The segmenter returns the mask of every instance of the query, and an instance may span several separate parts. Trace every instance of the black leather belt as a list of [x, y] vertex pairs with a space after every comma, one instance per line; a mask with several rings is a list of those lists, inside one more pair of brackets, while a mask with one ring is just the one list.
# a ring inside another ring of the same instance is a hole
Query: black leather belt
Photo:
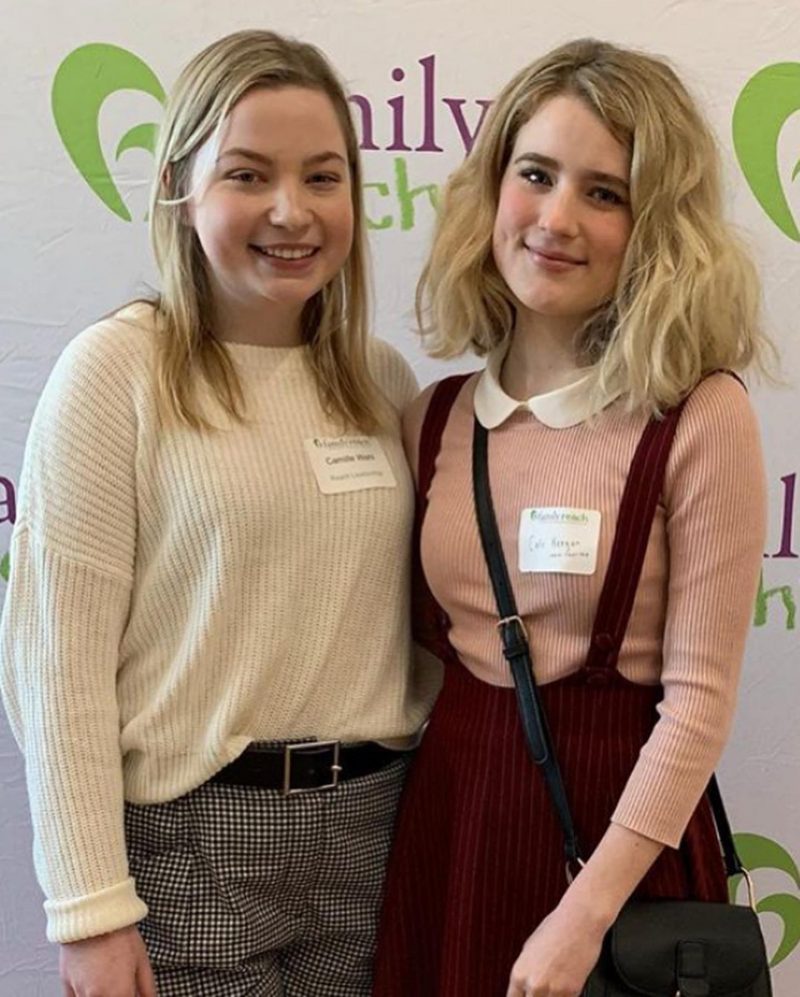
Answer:
[[254, 786], [282, 791], [285, 796], [320, 790], [335, 789], [340, 782], [373, 773], [410, 753], [389, 749], [372, 741], [345, 747], [338, 741], [311, 741], [267, 746], [252, 745], [241, 755], [214, 775], [209, 781], [233, 785]]

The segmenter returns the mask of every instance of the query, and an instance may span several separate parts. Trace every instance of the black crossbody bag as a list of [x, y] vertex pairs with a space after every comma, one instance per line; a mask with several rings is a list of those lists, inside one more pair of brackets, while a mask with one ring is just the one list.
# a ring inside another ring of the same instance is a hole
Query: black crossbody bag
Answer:
[[[713, 776], [707, 790], [728, 877], [743, 876], [749, 888], [750, 906], [687, 900], [629, 900], [605, 937], [600, 959], [584, 986], [583, 997], [772, 997], [767, 955], [754, 904], [753, 884], [739, 858], [716, 780]], [[473, 446], [473, 480], [474, 498], [481, 540], [500, 617], [498, 624], [504, 654], [512, 671], [522, 726], [530, 753], [542, 772], [564, 835], [567, 878], [582, 864], [577, 834], [542, 703], [535, 684], [527, 634], [519, 616], [497, 528], [488, 475], [488, 433], [475, 418]]]

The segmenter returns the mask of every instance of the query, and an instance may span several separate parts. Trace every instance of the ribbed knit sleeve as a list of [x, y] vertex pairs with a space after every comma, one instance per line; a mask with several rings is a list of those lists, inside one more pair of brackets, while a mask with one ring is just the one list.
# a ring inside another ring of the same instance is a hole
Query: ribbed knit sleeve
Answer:
[[45, 389], [31, 427], [21, 482], [19, 516], [11, 547], [11, 572], [0, 632], [2, 690], [13, 732], [24, 753], [34, 832], [34, 858], [39, 881], [45, 893], [49, 939], [64, 942], [103, 933], [137, 921], [147, 913], [128, 874], [123, 828], [123, 794], [116, 687], [120, 642], [129, 611], [136, 532], [136, 474], [137, 428], [133, 384], [137, 359], [116, 347], [114, 323], [105, 323], [80, 335], [62, 355]]
[[753, 410], [741, 385], [728, 375], [717, 374], [703, 382], [690, 397], [680, 421], [667, 470], [665, 492], [669, 574], [661, 679], [664, 691], [658, 721], [642, 752], [613, 816], [613, 821], [675, 848], [721, 754], [731, 726], [740, 671], [760, 569], [766, 526], [766, 489], [759, 434]]

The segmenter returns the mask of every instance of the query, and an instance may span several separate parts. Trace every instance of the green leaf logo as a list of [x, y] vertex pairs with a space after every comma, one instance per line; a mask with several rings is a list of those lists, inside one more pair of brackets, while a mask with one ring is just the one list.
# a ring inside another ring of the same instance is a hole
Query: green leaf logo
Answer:
[[[139, 57], [127, 50], [110, 44], [91, 43], [74, 50], [62, 62], [54, 78], [52, 90], [52, 108], [56, 126], [66, 149], [74, 164], [91, 188], [112, 211], [124, 220], [131, 221], [131, 215], [123, 201], [112, 177], [101, 146], [99, 134], [99, 114], [104, 101], [114, 92], [130, 90], [144, 92], [164, 104], [164, 91], [156, 75]], [[121, 138], [115, 153], [117, 162], [128, 149], [139, 148], [154, 152], [158, 127], [154, 122], [134, 126]]]
[[[745, 86], [738, 99], [733, 114], [733, 137], [736, 154], [745, 177], [758, 202], [772, 221], [792, 240], [800, 242], [800, 231], [787, 200], [778, 162], [778, 141], [781, 130], [787, 119], [800, 108], [800, 63], [786, 63], [767, 66], [754, 75]], [[800, 171], [800, 161], [792, 171], [790, 181], [794, 181]]]
[[7, 582], [9, 578], [10, 568], [10, 557], [7, 552], [0, 560], [0, 576]]
[[[760, 869], [778, 870], [789, 876], [800, 892], [800, 872], [792, 856], [774, 840], [754, 834], [740, 833], [735, 836], [737, 848], [743, 866], [752, 873]], [[770, 913], [777, 915], [783, 923], [783, 936], [769, 963], [774, 967], [787, 958], [800, 942], [800, 896], [789, 893], [777, 893], [765, 897], [757, 903], [756, 909], [759, 914]], [[735, 900], [738, 888], [742, 880], [741, 875], [731, 880], [730, 886], [731, 900]]]

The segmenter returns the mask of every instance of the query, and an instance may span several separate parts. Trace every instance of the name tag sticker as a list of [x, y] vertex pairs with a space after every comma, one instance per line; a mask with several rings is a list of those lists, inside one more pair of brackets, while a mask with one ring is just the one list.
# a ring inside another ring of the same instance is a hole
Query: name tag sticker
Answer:
[[304, 440], [304, 445], [314, 474], [321, 492], [325, 494], [333, 494], [377, 488], [394, 488], [397, 483], [383, 448], [376, 438], [364, 436], [344, 436], [336, 438], [323, 438], [317, 437]]
[[524, 572], [547, 572], [591, 575], [595, 572], [601, 520], [601, 513], [596, 510], [556, 507], [524, 509], [521, 514], [519, 533], [519, 571]]

